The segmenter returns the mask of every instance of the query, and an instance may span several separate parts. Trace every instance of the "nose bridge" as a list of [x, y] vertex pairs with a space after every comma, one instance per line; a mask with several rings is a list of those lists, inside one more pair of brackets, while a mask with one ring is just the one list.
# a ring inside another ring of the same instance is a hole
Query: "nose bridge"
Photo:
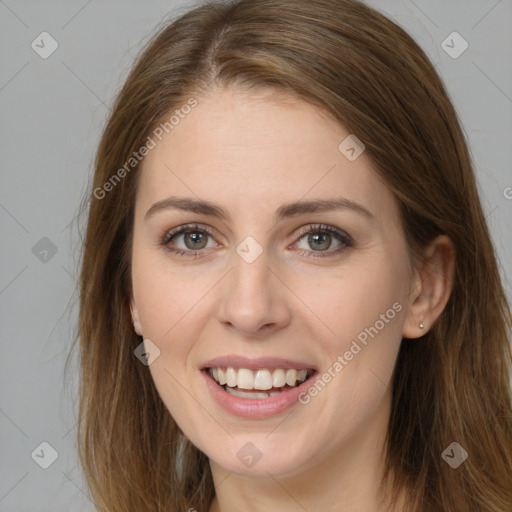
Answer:
[[246, 334], [256, 334], [266, 326], [266, 333], [269, 327], [278, 328], [284, 326], [289, 319], [289, 311], [282, 291], [277, 289], [280, 285], [273, 275], [271, 253], [251, 237], [247, 237], [237, 247], [232, 259], [232, 270], [227, 277], [228, 281], [224, 294], [220, 320]]
[[247, 294], [257, 293], [261, 297], [268, 293], [270, 268], [268, 268], [271, 263], [272, 256], [269, 249], [269, 244], [264, 232], [260, 230], [258, 236], [259, 242], [254, 236], [248, 235], [236, 244], [232, 260], [233, 269], [231, 273], [231, 286], [237, 288], [236, 293]]
[[255, 246], [254, 242], [248, 241], [243, 241], [236, 249], [236, 253], [233, 257], [233, 269], [230, 276], [230, 297], [236, 298], [239, 304], [248, 310], [258, 311], [262, 312], [267, 307], [265, 306], [270, 300], [270, 289], [271, 285], [269, 279], [271, 273], [269, 268], [270, 260], [268, 250], [263, 250], [262, 245]]

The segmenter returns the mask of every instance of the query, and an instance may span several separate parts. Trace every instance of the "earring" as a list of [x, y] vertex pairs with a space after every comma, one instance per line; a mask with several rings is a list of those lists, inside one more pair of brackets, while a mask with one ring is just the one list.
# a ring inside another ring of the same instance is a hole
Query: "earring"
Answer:
[[420, 323], [419, 326], [420, 329], [423, 329], [424, 328], [424, 324], [422, 323]]

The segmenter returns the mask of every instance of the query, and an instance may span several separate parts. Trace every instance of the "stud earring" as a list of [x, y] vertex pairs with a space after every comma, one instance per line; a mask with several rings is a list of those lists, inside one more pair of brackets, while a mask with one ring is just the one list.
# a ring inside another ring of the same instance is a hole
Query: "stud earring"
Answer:
[[422, 323], [420, 323], [419, 326], [420, 329], [423, 329], [424, 328], [424, 324]]

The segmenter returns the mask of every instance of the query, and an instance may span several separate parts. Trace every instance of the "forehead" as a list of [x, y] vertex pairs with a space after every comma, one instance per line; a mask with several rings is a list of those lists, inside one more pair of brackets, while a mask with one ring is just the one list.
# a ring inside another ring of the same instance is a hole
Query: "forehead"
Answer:
[[148, 209], [151, 204], [171, 195], [177, 195], [214, 200], [238, 211], [259, 207], [276, 209], [283, 203], [304, 199], [341, 196], [362, 203], [373, 212], [397, 214], [391, 193], [372, 168], [371, 162], [364, 152], [352, 162], [339, 149], [340, 144], [351, 134], [330, 116], [314, 106], [287, 95], [273, 95], [268, 91], [245, 91], [229, 88], [212, 90], [207, 96], [195, 97], [198, 104], [185, 115], [180, 116], [179, 122], [156, 144], [143, 161], [137, 196], [138, 207]]

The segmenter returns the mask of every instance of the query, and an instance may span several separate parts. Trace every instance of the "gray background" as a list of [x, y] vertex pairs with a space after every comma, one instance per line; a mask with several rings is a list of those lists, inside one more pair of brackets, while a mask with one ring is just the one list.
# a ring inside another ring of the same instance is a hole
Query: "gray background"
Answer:
[[[109, 108], [140, 47], [166, 16], [197, 3], [156, 0], [142, 2], [128, 1], [0, 0], [0, 210], [1, 244], [0, 303], [2, 351], [0, 369], [0, 511], [93, 511], [73, 447], [76, 430], [76, 361], [65, 380], [64, 365], [74, 333], [76, 318], [76, 280], [79, 237], [74, 219], [91, 174], [94, 154]], [[372, 0], [367, 3], [384, 12], [409, 31], [425, 50], [440, 71], [462, 120], [474, 160], [484, 208], [496, 245], [507, 292], [511, 298], [512, 234], [508, 223], [512, 210], [512, 75], [512, 0]], [[469, 43], [469, 48], [455, 60], [442, 47], [443, 41], [455, 30]], [[44, 60], [30, 46], [46, 30], [60, 45], [52, 55]], [[38, 445], [46, 441], [58, 452], [58, 458], [45, 470], [34, 461], [49, 462], [50, 449]]]

